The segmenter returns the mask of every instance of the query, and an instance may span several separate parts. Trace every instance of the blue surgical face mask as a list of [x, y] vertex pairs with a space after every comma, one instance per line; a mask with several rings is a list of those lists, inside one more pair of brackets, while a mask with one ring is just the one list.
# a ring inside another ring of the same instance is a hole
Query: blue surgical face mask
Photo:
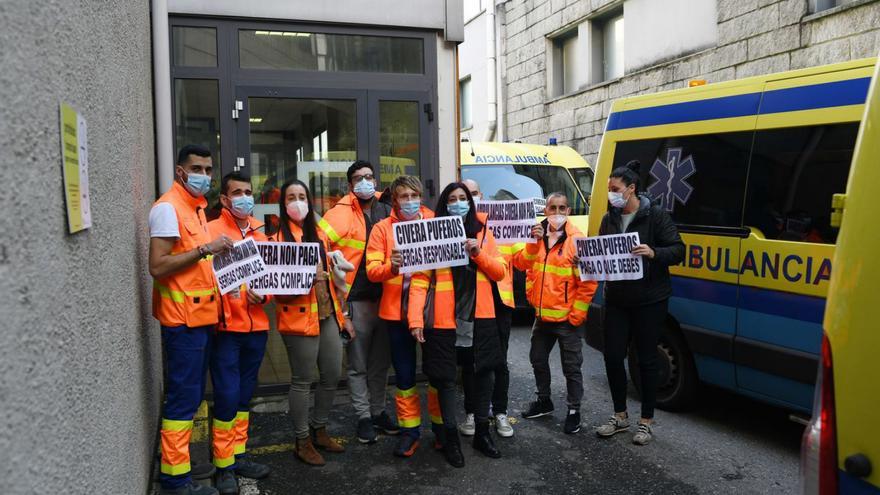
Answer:
[[419, 213], [421, 204], [419, 200], [413, 200], [400, 203], [399, 207], [401, 215], [403, 218], [403, 220], [411, 220], [416, 219]]
[[236, 217], [240, 219], [247, 218], [252, 212], [254, 208], [254, 200], [252, 196], [242, 195], [242, 196], [231, 198], [231, 213]]
[[187, 179], [186, 186], [190, 193], [198, 197], [203, 196], [210, 190], [211, 176], [191, 173], [187, 173]]
[[620, 192], [615, 192], [613, 191], [608, 193], [608, 198], [609, 202], [613, 207], [618, 208], [622, 208], [626, 205], [627, 201]]
[[454, 203], [447, 204], [447, 210], [451, 215], [455, 215], [463, 217], [469, 212], [470, 206], [468, 202], [459, 200]]
[[372, 181], [366, 179], [362, 179], [354, 185], [353, 190], [354, 194], [359, 198], [363, 200], [367, 200], [373, 198], [376, 192], [375, 185]]

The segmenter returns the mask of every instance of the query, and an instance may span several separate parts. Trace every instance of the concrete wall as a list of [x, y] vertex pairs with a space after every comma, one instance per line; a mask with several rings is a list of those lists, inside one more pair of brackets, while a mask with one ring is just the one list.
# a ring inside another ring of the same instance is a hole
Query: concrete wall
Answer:
[[469, 137], [473, 141], [480, 141], [484, 138], [488, 125], [489, 115], [487, 101], [488, 96], [487, 61], [487, 24], [485, 10], [465, 24], [465, 40], [459, 47], [459, 80], [470, 77], [471, 102], [470, 106], [472, 127], [468, 129], [462, 128], [461, 137]]
[[[155, 195], [149, 1], [122, 0], [109, 3], [96, 0], [8, 0], [0, 3], [0, 99], [4, 108], [0, 126], [0, 276], [0, 412], [0, 483], [4, 494], [64, 493], [144, 493], [148, 487], [160, 405], [161, 358], [158, 331], [151, 320], [147, 266], [147, 212]], [[84, 115], [88, 123], [93, 229], [72, 235], [67, 233], [60, 150], [59, 101], [68, 102]]]
[[[549, 137], [557, 137], [560, 144], [573, 146], [592, 164], [595, 160], [611, 101], [624, 96], [685, 87], [690, 79], [707, 79], [710, 83], [873, 56], [880, 50], [880, 0], [854, 0], [834, 9], [812, 14], [808, 7], [811, 0], [717, 0], [717, 43], [707, 49], [626, 73], [622, 78], [588, 87], [576, 93], [555, 99], [549, 96], [547, 85], [547, 36], [605, 9], [617, 2], [608, 0], [511, 0], [505, 4], [506, 26], [501, 35], [505, 37], [506, 73], [507, 139], [533, 143], [545, 143]], [[630, 21], [625, 18], [626, 36], [630, 36]], [[679, 30], [671, 27], [667, 35], [676, 36]]]

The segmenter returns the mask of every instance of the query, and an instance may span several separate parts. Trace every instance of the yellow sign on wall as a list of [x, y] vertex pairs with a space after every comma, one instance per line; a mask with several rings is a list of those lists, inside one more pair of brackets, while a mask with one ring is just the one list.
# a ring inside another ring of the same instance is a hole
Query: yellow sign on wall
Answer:
[[69, 230], [71, 234], [91, 227], [91, 219], [88, 174], [87, 126], [84, 118], [68, 105], [62, 102], [60, 106], [60, 121], [63, 173]]

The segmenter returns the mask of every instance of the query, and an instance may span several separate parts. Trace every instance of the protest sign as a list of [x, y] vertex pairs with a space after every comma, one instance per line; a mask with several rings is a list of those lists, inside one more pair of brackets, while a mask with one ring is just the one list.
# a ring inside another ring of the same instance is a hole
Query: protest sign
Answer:
[[221, 295], [238, 288], [242, 284], [261, 276], [266, 270], [265, 266], [253, 239], [249, 238], [233, 244], [233, 247], [222, 253], [213, 256], [212, 263], [213, 270], [219, 286]]
[[605, 281], [635, 280], [643, 278], [643, 266], [641, 256], [631, 254], [632, 249], [640, 244], [638, 233], [619, 234], [575, 239], [579, 263], [580, 277], [582, 281], [590, 280]]
[[320, 254], [319, 243], [263, 242], [256, 243], [267, 270], [265, 274], [251, 281], [249, 285], [254, 292], [260, 295], [299, 295], [308, 294], [311, 290], [315, 280]]
[[400, 268], [402, 274], [418, 271], [445, 267], [462, 266], [468, 264], [469, 257], [464, 245], [466, 239], [464, 226], [460, 216], [449, 216], [430, 219], [404, 222], [398, 222], [394, 224], [394, 236], [395, 246], [400, 252], [403, 258], [403, 262]]
[[546, 206], [546, 199], [539, 197], [532, 198], [535, 206], [535, 215], [544, 215], [544, 211]]
[[492, 232], [497, 244], [535, 243], [536, 239], [531, 236], [531, 231], [536, 222], [535, 212], [536, 206], [533, 199], [501, 201], [480, 201], [476, 203], [477, 211], [488, 214], [488, 227]]

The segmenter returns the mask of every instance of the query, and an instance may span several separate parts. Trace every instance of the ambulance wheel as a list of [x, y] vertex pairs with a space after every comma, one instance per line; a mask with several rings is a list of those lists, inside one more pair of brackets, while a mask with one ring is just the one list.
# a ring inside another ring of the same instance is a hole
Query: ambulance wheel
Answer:
[[[658, 357], [658, 374], [657, 407], [664, 410], [673, 411], [681, 411], [691, 409], [695, 403], [699, 385], [699, 381], [693, 357], [680, 331], [667, 323], [657, 347]], [[631, 342], [628, 358], [630, 377], [637, 390], [641, 393], [641, 381], [638, 358], [632, 340]]]

